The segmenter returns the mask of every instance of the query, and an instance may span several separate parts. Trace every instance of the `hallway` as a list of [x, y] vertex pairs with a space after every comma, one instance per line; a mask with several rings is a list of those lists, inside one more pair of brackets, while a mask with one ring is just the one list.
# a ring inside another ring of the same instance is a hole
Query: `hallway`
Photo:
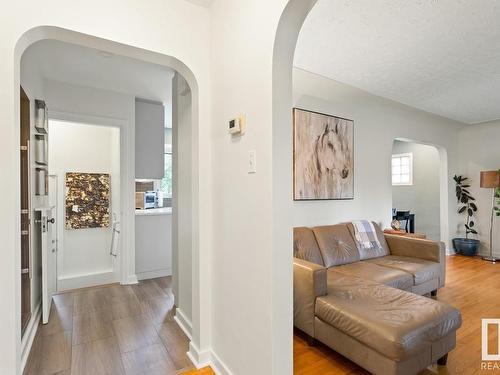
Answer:
[[78, 290], [54, 296], [49, 323], [39, 328], [23, 375], [119, 375], [154, 374], [170, 375], [182, 373], [194, 367], [186, 356], [189, 340], [174, 320], [174, 302], [171, 286], [171, 277], [143, 281], [136, 285], [112, 285]]

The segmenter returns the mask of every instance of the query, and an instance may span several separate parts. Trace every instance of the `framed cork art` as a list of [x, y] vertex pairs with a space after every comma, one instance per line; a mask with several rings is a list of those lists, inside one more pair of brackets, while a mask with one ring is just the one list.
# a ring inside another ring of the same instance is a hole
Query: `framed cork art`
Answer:
[[352, 120], [302, 109], [293, 108], [293, 172], [294, 176], [293, 187], [294, 200], [341, 200], [354, 198], [354, 121]]
[[66, 201], [65, 205], [66, 221], [65, 225], [66, 229], [105, 228], [110, 227], [110, 174], [71, 172], [66, 174], [65, 184], [66, 192]]

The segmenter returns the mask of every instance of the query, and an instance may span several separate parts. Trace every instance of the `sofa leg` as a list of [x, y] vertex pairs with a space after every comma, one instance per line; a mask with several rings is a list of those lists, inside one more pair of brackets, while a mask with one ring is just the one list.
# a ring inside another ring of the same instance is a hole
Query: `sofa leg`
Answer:
[[445, 354], [445, 355], [438, 359], [437, 364], [440, 366], [446, 366], [447, 362], [448, 354]]
[[307, 335], [307, 341], [308, 345], [312, 347], [317, 345], [317, 341], [314, 337]]
[[431, 291], [431, 295], [432, 297], [436, 297], [438, 292], [437, 288], [436, 290]]

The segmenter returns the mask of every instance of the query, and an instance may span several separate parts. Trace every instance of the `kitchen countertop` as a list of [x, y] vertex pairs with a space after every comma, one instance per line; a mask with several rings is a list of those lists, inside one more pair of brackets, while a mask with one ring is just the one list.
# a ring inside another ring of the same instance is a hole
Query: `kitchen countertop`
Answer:
[[138, 216], [144, 216], [165, 215], [171, 215], [172, 213], [172, 208], [170, 207], [162, 207], [162, 208], [142, 209], [136, 209], [135, 211], [135, 215]]

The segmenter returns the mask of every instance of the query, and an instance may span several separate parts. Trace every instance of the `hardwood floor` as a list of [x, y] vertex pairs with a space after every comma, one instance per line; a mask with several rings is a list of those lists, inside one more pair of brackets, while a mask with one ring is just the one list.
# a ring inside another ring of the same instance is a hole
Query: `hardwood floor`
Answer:
[[204, 368], [197, 370], [192, 370], [184, 373], [183, 375], [215, 375], [214, 371], [209, 367], [204, 367]]
[[[449, 354], [447, 366], [432, 366], [420, 374], [461, 374], [466, 375], [483, 374], [498, 374], [500, 370], [481, 370], [481, 318], [500, 318], [500, 264], [493, 264], [483, 261], [479, 258], [471, 258], [457, 255], [447, 257], [447, 271], [446, 286], [439, 290], [437, 299], [448, 303], [459, 309], [462, 313], [463, 323], [457, 334], [457, 347]], [[321, 344], [314, 347], [309, 347], [304, 337], [299, 331], [294, 334], [294, 375], [312, 375], [369, 374], [349, 360]], [[494, 346], [498, 339], [497, 335], [490, 335], [490, 347]]]
[[[108, 286], [76, 291], [55, 296], [49, 324], [39, 327], [24, 375], [97, 375], [130, 374], [165, 375], [185, 373], [191, 375], [214, 375], [210, 368], [194, 370], [186, 354], [188, 347], [188, 339], [173, 320], [173, 298], [168, 277], [143, 282], [134, 286]], [[447, 280], [445, 288], [440, 290], [437, 299], [451, 304], [461, 311], [464, 323], [457, 333], [457, 347], [450, 353], [446, 367], [432, 366], [421, 374], [462, 374], [467, 375], [500, 373], [500, 370], [481, 370], [481, 318], [500, 318], [500, 264], [493, 265], [478, 258], [451, 256], [447, 258]], [[362, 368], [323, 345], [309, 347], [304, 337], [299, 331], [294, 334], [294, 373], [298, 375], [315, 375], [368, 374]], [[492, 348], [499, 337], [491, 333]]]
[[23, 375], [160, 375], [181, 374], [194, 368], [185, 354], [188, 350], [188, 339], [173, 319], [174, 315], [173, 297], [171, 289], [171, 278], [160, 278], [142, 282], [136, 285], [128, 286], [112, 285], [79, 290], [54, 296], [49, 323], [39, 328]]

